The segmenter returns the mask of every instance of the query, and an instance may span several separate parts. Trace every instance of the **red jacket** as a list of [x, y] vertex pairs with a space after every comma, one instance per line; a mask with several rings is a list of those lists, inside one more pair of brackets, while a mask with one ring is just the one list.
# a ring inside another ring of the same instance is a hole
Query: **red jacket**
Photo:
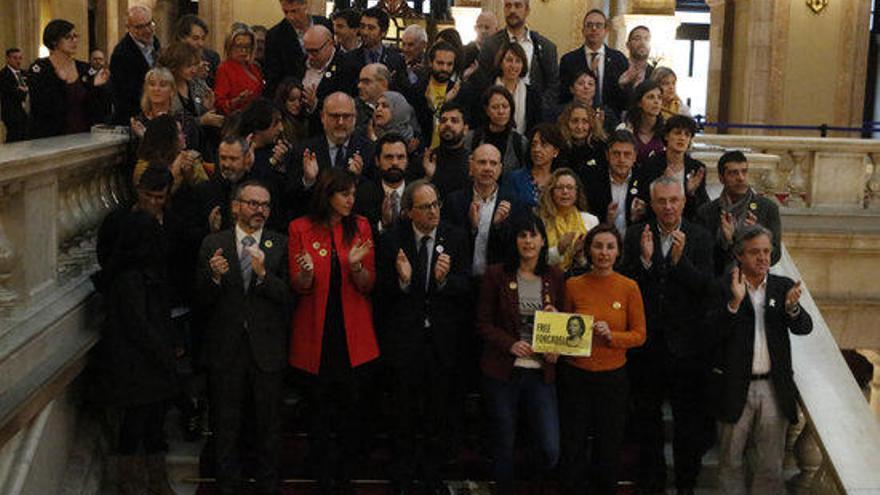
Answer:
[[[313, 374], [319, 373], [325, 316], [330, 284], [330, 255], [331, 251], [330, 232], [325, 226], [315, 224], [307, 217], [300, 217], [289, 224], [289, 259], [291, 282], [297, 279], [300, 269], [296, 260], [297, 255], [305, 251], [311, 256], [314, 266], [314, 280], [311, 288], [304, 290], [293, 287], [300, 295], [294, 314], [290, 354], [290, 365]], [[364, 269], [368, 270], [371, 276], [367, 293], [360, 292], [352, 282], [348, 254], [351, 246], [343, 243], [342, 224], [337, 224], [333, 229], [333, 240], [338, 251], [342, 278], [341, 291], [346, 338], [351, 366], [356, 367], [379, 357], [379, 349], [373, 325], [370, 292], [375, 281], [375, 249], [371, 249], [363, 260]], [[367, 218], [356, 216], [358, 232], [352, 244], [360, 239], [373, 239]]]
[[[260, 68], [253, 64], [244, 65], [234, 60], [227, 60], [220, 64], [217, 70], [214, 89], [215, 97], [215, 105], [219, 112], [225, 115], [230, 115], [236, 111], [244, 108], [252, 101], [262, 94], [264, 82]], [[246, 89], [251, 92], [250, 96], [241, 100], [234, 104], [233, 100]]]
[[[506, 273], [501, 264], [487, 266], [482, 283], [477, 313], [477, 331], [485, 341], [480, 366], [485, 375], [499, 380], [508, 381], [516, 359], [510, 352], [510, 347], [520, 339], [519, 327], [520, 319], [516, 273]], [[556, 267], [550, 266], [542, 276], [542, 300], [545, 305], [549, 304], [562, 311], [565, 301], [565, 283], [563, 275]], [[547, 384], [555, 380], [555, 365], [544, 363], [544, 379]]]

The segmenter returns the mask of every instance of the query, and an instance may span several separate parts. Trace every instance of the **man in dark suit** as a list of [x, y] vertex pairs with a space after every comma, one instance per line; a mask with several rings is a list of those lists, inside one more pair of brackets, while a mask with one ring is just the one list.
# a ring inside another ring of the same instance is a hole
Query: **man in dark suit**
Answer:
[[160, 43], [155, 34], [156, 25], [149, 7], [139, 4], [129, 7], [126, 24], [128, 32], [114, 48], [110, 61], [110, 85], [114, 109], [113, 124], [129, 126], [130, 120], [140, 112], [140, 103], [145, 75], [155, 64], [159, 57]]
[[[203, 242], [199, 255], [197, 295], [208, 319], [206, 335], [206, 360], [209, 367], [217, 480], [220, 494], [241, 494], [242, 482], [239, 446], [243, 423], [253, 424], [256, 494], [280, 495], [277, 463], [281, 444], [281, 423], [280, 410], [284, 370], [287, 366], [288, 350], [290, 287], [288, 282], [287, 237], [263, 228], [269, 212], [270, 195], [268, 190], [257, 181], [247, 181], [236, 187], [232, 207], [236, 220], [235, 228], [209, 235]], [[246, 417], [246, 410], [253, 411], [253, 417]]]
[[556, 107], [559, 93], [560, 73], [556, 45], [551, 41], [537, 32], [527, 28], [526, 21], [530, 11], [530, 0], [504, 0], [503, 6], [506, 28], [495, 33], [484, 42], [478, 59], [479, 66], [474, 76], [478, 87], [487, 87], [494, 84], [495, 72], [495, 59], [499, 50], [507, 43], [517, 43], [522, 46], [528, 57], [529, 74], [526, 82], [537, 90], [542, 96], [542, 107], [545, 117], [553, 114]]
[[594, 107], [608, 106], [620, 115], [627, 106], [626, 96], [619, 84], [619, 78], [628, 68], [627, 58], [619, 51], [609, 47], [605, 42], [607, 31], [607, 18], [601, 10], [593, 9], [585, 15], [583, 23], [584, 46], [566, 53], [560, 61], [560, 82], [561, 88], [559, 102], [566, 103], [572, 100], [570, 88], [577, 74], [585, 69], [590, 69], [597, 77], [598, 85], [594, 99]]
[[[801, 284], [785, 277], [769, 274], [772, 246], [772, 232], [759, 225], [750, 225], [738, 230], [733, 250], [738, 263], [725, 278], [723, 295], [713, 309], [719, 314], [714, 327], [719, 337], [718, 356], [712, 375], [714, 392], [718, 394], [717, 412], [720, 423], [719, 482], [722, 493], [776, 494], [785, 492], [782, 471], [788, 425], [797, 422], [796, 387], [792, 375], [791, 350], [789, 334], [804, 335], [812, 331], [812, 321], [808, 313], [800, 306]], [[744, 453], [748, 444], [756, 450], [751, 479], [751, 487], [747, 486], [744, 465]]]
[[303, 79], [306, 68], [306, 53], [303, 48], [303, 38], [307, 30], [313, 25], [322, 25], [332, 32], [333, 25], [326, 17], [309, 15], [306, 0], [280, 0], [280, 4], [284, 14], [285, 18], [269, 30], [266, 36], [266, 50], [263, 71], [266, 82], [264, 92], [269, 98], [273, 97], [278, 84], [286, 77], [294, 77]]
[[17, 48], [8, 48], [6, 52], [6, 65], [0, 72], [0, 116], [6, 128], [6, 142], [10, 143], [26, 139], [27, 123], [27, 114], [24, 105], [28, 95], [28, 88], [21, 70], [21, 66], [23, 55], [21, 50]]
[[628, 221], [628, 216], [632, 208], [626, 200], [632, 179], [632, 171], [636, 157], [636, 143], [633, 135], [629, 130], [616, 130], [607, 140], [607, 158], [608, 166], [600, 165], [582, 167], [581, 179], [587, 190], [589, 211], [598, 217], [601, 222], [615, 226], [620, 234], [624, 237]]
[[633, 225], [627, 229], [624, 247], [624, 273], [638, 282], [644, 300], [648, 335], [646, 344], [636, 352], [631, 352], [628, 366], [635, 405], [636, 429], [640, 445], [640, 454], [638, 468], [639, 486], [643, 493], [665, 493], [666, 469], [664, 454], [664, 432], [661, 406], [667, 396], [671, 399], [674, 421], [673, 453], [678, 494], [692, 494], [700, 467], [710, 422], [704, 397], [709, 341], [705, 327], [703, 298], [712, 282], [712, 241], [707, 231], [683, 218], [684, 186], [675, 178], [663, 176], [651, 183], [651, 206], [657, 218], [646, 223]]
[[[402, 207], [410, 220], [401, 222], [380, 240], [380, 256], [377, 269], [384, 307], [382, 351], [394, 372], [393, 394], [397, 415], [394, 476], [396, 493], [411, 493], [417, 463], [421, 465], [421, 476], [431, 494], [447, 493], [440, 481], [439, 469], [447, 453], [449, 434], [449, 410], [452, 404], [461, 329], [470, 293], [470, 260], [465, 234], [456, 228], [440, 222], [441, 204], [435, 188], [430, 182], [420, 179], [407, 186], [402, 199]], [[415, 437], [418, 430], [426, 434], [422, 449], [416, 449]]]
[[321, 134], [322, 127], [320, 115], [325, 98], [332, 93], [343, 90], [344, 86], [342, 82], [342, 54], [333, 43], [333, 34], [322, 25], [315, 25], [308, 29], [303, 38], [303, 48], [307, 54], [305, 74], [302, 81], [304, 90], [305, 111], [310, 114], [309, 129], [312, 136]]
[[324, 130], [323, 134], [310, 139], [301, 144], [294, 153], [288, 179], [288, 197], [292, 198], [294, 217], [304, 214], [313, 187], [321, 170], [337, 167], [344, 167], [359, 175], [363, 174], [370, 178], [376, 176], [373, 160], [373, 143], [364, 135], [355, 131], [356, 108], [353, 98], [344, 92], [335, 92], [326, 97], [321, 113], [321, 120]]
[[407, 78], [406, 62], [398, 50], [382, 43], [383, 38], [387, 35], [390, 21], [387, 12], [377, 7], [372, 7], [364, 11], [361, 16], [360, 27], [361, 46], [351, 51], [346, 53], [344, 60], [344, 81], [347, 86], [345, 91], [354, 97], [358, 94], [357, 85], [360, 72], [365, 65], [372, 63], [382, 63], [391, 72], [390, 89], [408, 96], [410, 85]]
[[745, 226], [758, 224], [770, 230], [773, 249], [771, 255], [771, 264], [776, 264], [781, 256], [781, 237], [782, 229], [778, 206], [773, 201], [757, 194], [750, 186], [748, 175], [749, 165], [746, 156], [740, 151], [736, 150], [727, 152], [720, 157], [717, 167], [719, 180], [724, 187], [719, 198], [701, 206], [697, 212], [698, 220], [715, 238], [714, 260], [716, 277], [728, 272], [728, 268], [734, 259], [732, 247], [735, 230]]
[[648, 61], [650, 50], [651, 34], [649, 28], [643, 25], [639, 25], [631, 29], [628, 35], [626, 46], [629, 54], [628, 61], [628, 68], [621, 75], [618, 80], [620, 86], [625, 97], [625, 103], [629, 104], [635, 88], [644, 81], [650, 78], [654, 68]]
[[354, 207], [355, 213], [365, 216], [370, 222], [375, 238], [381, 233], [392, 229], [401, 217], [401, 210], [402, 198], [406, 183], [405, 179], [408, 166], [408, 157], [406, 141], [400, 134], [390, 133], [384, 135], [378, 139], [375, 145], [375, 163], [377, 168], [378, 178], [374, 180], [364, 180], [358, 185]]

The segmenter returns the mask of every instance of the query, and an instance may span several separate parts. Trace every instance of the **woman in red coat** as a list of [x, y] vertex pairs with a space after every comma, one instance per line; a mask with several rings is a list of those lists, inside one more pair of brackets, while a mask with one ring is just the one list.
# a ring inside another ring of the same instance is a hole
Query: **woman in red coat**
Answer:
[[225, 49], [227, 58], [217, 69], [214, 91], [215, 95], [215, 106], [222, 114], [229, 115], [244, 108], [252, 101], [261, 95], [264, 85], [263, 76], [258, 66], [252, 62], [252, 54], [254, 49], [255, 37], [253, 32], [245, 26], [236, 26], [228, 36], [225, 43]]
[[[289, 225], [289, 255], [292, 287], [300, 296], [294, 315], [290, 359], [290, 364], [303, 372], [309, 382], [311, 413], [310, 438], [320, 463], [320, 489], [330, 491], [337, 484], [348, 485], [351, 460], [356, 457], [359, 432], [363, 431], [359, 420], [362, 415], [361, 398], [369, 368], [368, 364], [378, 358], [379, 350], [372, 322], [370, 294], [375, 281], [375, 254], [369, 222], [366, 218], [352, 214], [357, 177], [345, 169], [328, 169], [320, 175], [313, 194], [310, 214], [295, 220]], [[330, 431], [333, 425], [337, 429], [341, 459], [330, 454]]]

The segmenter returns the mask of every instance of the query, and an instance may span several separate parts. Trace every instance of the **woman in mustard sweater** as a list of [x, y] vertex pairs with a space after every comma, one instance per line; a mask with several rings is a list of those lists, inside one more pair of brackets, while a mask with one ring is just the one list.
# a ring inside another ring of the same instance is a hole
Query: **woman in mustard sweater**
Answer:
[[[625, 365], [627, 349], [640, 346], [645, 342], [646, 329], [642, 298], [636, 282], [615, 272], [615, 264], [620, 256], [622, 244], [618, 231], [612, 226], [602, 224], [590, 230], [583, 245], [590, 269], [587, 273], [569, 279], [566, 284], [566, 311], [594, 316], [591, 357], [560, 359], [557, 383], [560, 408], [563, 493], [585, 493], [588, 482], [591, 494], [614, 494], [621, 446], [624, 434], [628, 387]], [[588, 448], [588, 438], [592, 434], [592, 449]]]

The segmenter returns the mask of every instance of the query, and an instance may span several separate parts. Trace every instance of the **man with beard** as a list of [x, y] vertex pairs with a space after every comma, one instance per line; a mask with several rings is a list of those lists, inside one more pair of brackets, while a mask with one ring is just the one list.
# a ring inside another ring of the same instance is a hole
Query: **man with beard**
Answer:
[[369, 221], [374, 233], [374, 238], [378, 238], [378, 233], [389, 230], [396, 224], [400, 217], [401, 207], [401, 200], [405, 186], [405, 174], [408, 167], [408, 158], [406, 141], [401, 135], [394, 133], [388, 133], [379, 138], [375, 144], [375, 161], [379, 176], [378, 180], [367, 180], [360, 183], [357, 189], [356, 200], [354, 206], [355, 213], [365, 216]]
[[441, 199], [446, 198], [449, 193], [466, 187], [469, 183], [468, 171], [469, 151], [465, 143], [465, 138], [468, 128], [465, 118], [465, 108], [461, 103], [454, 101], [448, 101], [440, 108], [438, 124], [440, 143], [436, 149], [426, 149], [423, 156], [423, 167], [424, 177], [432, 181], [436, 188]]
[[528, 62], [529, 72], [523, 81], [537, 89], [542, 96], [542, 108], [547, 112], [556, 108], [560, 81], [560, 66], [558, 62], [556, 45], [547, 38], [527, 27], [526, 21], [530, 11], [530, 0], [504, 0], [503, 5], [506, 28], [494, 34], [485, 41], [479, 56], [479, 66], [474, 76], [478, 87], [484, 88], [492, 85], [496, 77], [495, 60], [500, 49], [508, 43], [518, 43], [526, 53]]
[[772, 244], [771, 265], [776, 264], [781, 256], [781, 222], [778, 206], [772, 201], [757, 194], [750, 186], [748, 175], [749, 164], [746, 157], [740, 150], [725, 152], [718, 161], [718, 177], [723, 186], [723, 190], [718, 198], [700, 207], [697, 213], [698, 221], [715, 237], [714, 260], [716, 277], [730, 272], [728, 268], [734, 259], [733, 244], [736, 231], [751, 225], [760, 225], [770, 231]]
[[210, 233], [214, 233], [231, 228], [233, 224], [230, 206], [230, 200], [231, 194], [237, 184], [243, 181], [249, 173], [253, 162], [253, 153], [250, 142], [242, 137], [231, 135], [222, 140], [218, 149], [219, 173], [215, 173], [211, 179], [196, 186], [193, 192], [195, 207], [190, 211], [188, 224], [192, 233], [202, 239]]
[[361, 17], [360, 28], [361, 46], [351, 51], [346, 53], [344, 60], [344, 82], [348, 85], [346, 91], [352, 96], [357, 95], [357, 83], [361, 69], [366, 65], [373, 63], [380, 63], [386, 66], [391, 74], [390, 89], [406, 95], [410, 87], [407, 77], [406, 64], [402, 55], [395, 48], [383, 45], [382, 41], [387, 34], [390, 22], [387, 12], [377, 7], [372, 7], [364, 11]]
[[277, 467], [281, 444], [281, 418], [280, 411], [284, 371], [287, 367], [288, 313], [290, 298], [286, 236], [263, 228], [270, 210], [270, 192], [258, 181], [245, 181], [236, 186], [231, 208], [236, 220], [235, 227], [209, 235], [203, 241], [198, 258], [197, 295], [206, 320], [205, 349], [208, 367], [214, 432], [214, 446], [218, 490], [220, 494], [239, 494], [243, 487], [241, 442], [243, 431], [252, 431], [254, 437], [248, 444], [258, 494], [274, 495], [281, 494]]
[[629, 67], [619, 76], [618, 83], [627, 96], [627, 102], [632, 93], [633, 89], [642, 82], [650, 78], [654, 66], [648, 63], [648, 58], [650, 54], [651, 44], [651, 34], [649, 28], [642, 25], [633, 28], [629, 33], [626, 45], [629, 55], [628, 63]]
[[592, 9], [584, 16], [583, 27], [584, 45], [565, 54], [560, 61], [560, 79], [561, 91], [559, 97], [559, 103], [567, 103], [573, 99], [570, 88], [579, 73], [587, 69], [595, 73], [597, 84], [593, 103], [594, 107], [608, 106], [620, 115], [628, 103], [619, 83], [620, 76], [628, 69], [627, 59], [620, 51], [610, 48], [605, 42], [608, 27], [606, 14], [598, 9]]
[[460, 83], [451, 81], [456, 61], [456, 49], [449, 43], [442, 40], [433, 44], [428, 53], [430, 72], [422, 77], [413, 89], [412, 102], [422, 132], [426, 139], [430, 138], [429, 148], [436, 148], [440, 143], [439, 130], [437, 126], [439, 115], [439, 111], [445, 103], [455, 99], [461, 87]]

